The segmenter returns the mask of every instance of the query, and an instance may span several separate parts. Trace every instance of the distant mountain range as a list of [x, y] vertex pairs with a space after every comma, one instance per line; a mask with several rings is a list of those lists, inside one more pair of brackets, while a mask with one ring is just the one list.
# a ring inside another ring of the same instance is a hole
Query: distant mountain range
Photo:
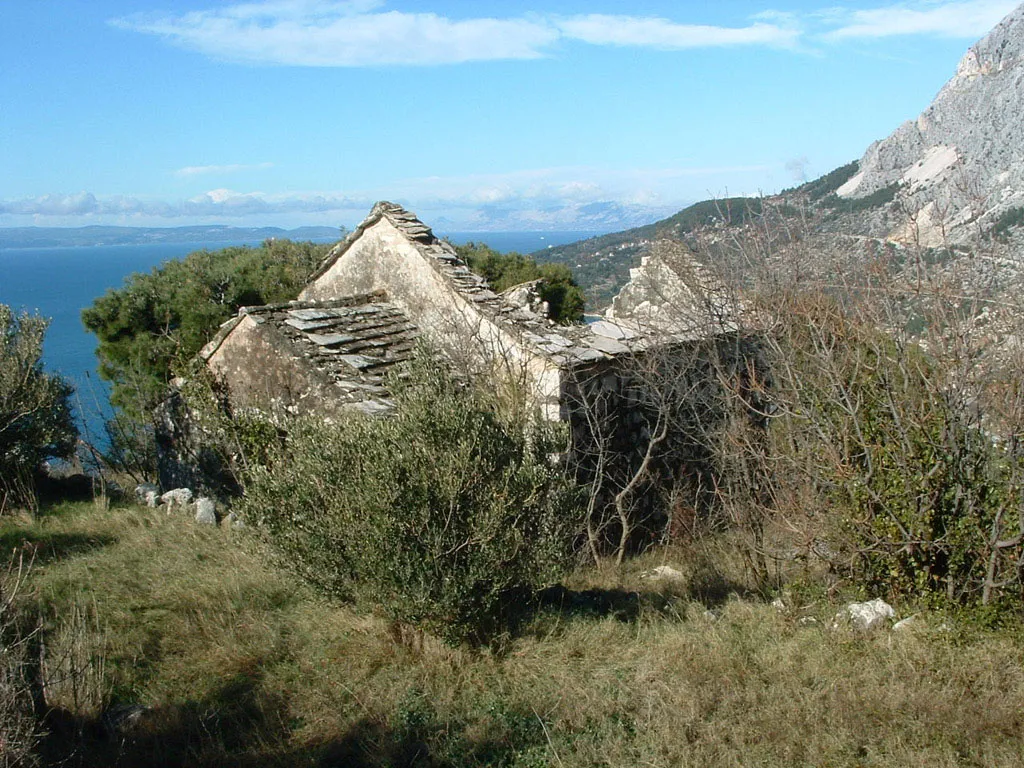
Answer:
[[716, 245], [763, 236], [770, 212], [776, 251], [785, 238], [798, 238], [804, 251], [842, 255], [854, 271], [883, 250], [904, 261], [911, 251], [944, 267], [966, 273], [987, 296], [1024, 288], [1024, 119], [1024, 8], [1022, 4], [968, 51], [951, 79], [917, 120], [906, 122], [888, 137], [872, 144], [861, 158], [801, 186], [770, 197], [704, 201], [654, 223], [535, 253], [537, 260], [561, 262], [573, 268], [593, 307], [604, 307], [629, 278], [657, 237], [681, 240], [697, 251], [714, 256]]
[[[466, 231], [563, 231], [602, 232], [650, 224], [672, 213], [674, 208], [665, 206], [655, 207], [610, 201], [595, 201], [584, 203], [558, 203], [535, 207], [506, 204], [497, 204], [481, 206], [467, 217], [460, 219], [457, 227], [448, 227]], [[441, 229], [443, 221], [435, 221], [435, 226]]]
[[222, 243], [257, 242], [272, 238], [285, 238], [293, 240], [320, 240], [339, 239], [344, 233], [337, 227], [310, 226], [287, 230], [275, 227], [190, 226], [161, 228], [124, 227], [120, 226], [87, 226], [78, 228], [35, 227], [0, 228], [0, 248], [66, 247], [72, 246], [123, 245], [138, 245], [160, 243]]

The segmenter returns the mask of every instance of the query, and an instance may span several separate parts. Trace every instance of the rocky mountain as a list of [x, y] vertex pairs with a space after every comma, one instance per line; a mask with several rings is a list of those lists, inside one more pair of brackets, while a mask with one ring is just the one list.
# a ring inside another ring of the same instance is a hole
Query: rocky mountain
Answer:
[[700, 202], [657, 222], [535, 252], [532, 256], [539, 262], [563, 263], [571, 268], [577, 281], [587, 293], [589, 306], [600, 309], [606, 306], [630, 278], [630, 273], [650, 251], [656, 241], [666, 239], [680, 241], [692, 237], [710, 227], [745, 223], [750, 221], [763, 210], [763, 201], [755, 198], [729, 198]]
[[904, 123], [892, 135], [869, 146], [859, 164], [859, 171], [835, 191], [840, 198], [859, 201], [889, 188], [900, 215], [874, 218], [870, 233], [903, 242], [915, 240], [934, 248], [948, 241], [963, 243], [996, 224], [1008, 211], [1024, 206], [1024, 121], [1020, 120], [1024, 99], [1024, 5], [1020, 6], [968, 51], [959, 64], [957, 72], [916, 120]]
[[762, 248], [757, 239], [770, 238], [777, 259], [800, 261], [791, 245], [799, 241], [802, 253], [830, 253], [832, 270], [837, 258], [854, 272], [880, 257], [908, 267], [929, 262], [936, 268], [968, 272], [967, 281], [988, 297], [1024, 282], [1024, 129], [1024, 5], [1019, 6], [966, 53], [951, 79], [919, 118], [901, 125], [892, 135], [869, 146], [862, 158], [801, 186], [770, 197], [704, 201], [656, 223], [540, 252], [534, 258], [564, 263], [573, 268], [593, 307], [605, 307], [660, 237], [682, 241], [705, 258], [721, 258], [727, 242], [742, 248]]

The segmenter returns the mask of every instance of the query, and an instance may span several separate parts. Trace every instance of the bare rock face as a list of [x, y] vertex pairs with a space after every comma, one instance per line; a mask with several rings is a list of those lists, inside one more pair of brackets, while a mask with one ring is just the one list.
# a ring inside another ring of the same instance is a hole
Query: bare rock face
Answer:
[[904, 123], [892, 135], [871, 145], [861, 160], [859, 172], [836, 191], [840, 197], [856, 200], [896, 185], [895, 203], [902, 216], [884, 222], [892, 231], [872, 234], [929, 246], [967, 241], [1008, 209], [1024, 206], [1024, 122], [1020, 118], [1024, 105], [1024, 5], [1020, 5], [965, 54], [956, 73], [917, 120]]

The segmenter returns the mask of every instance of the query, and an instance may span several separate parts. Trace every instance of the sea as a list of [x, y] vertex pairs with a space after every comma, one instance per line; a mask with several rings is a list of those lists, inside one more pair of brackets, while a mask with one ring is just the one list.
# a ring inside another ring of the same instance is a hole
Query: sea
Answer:
[[[43, 363], [47, 371], [58, 373], [75, 386], [76, 415], [85, 438], [101, 446], [104, 442], [103, 421], [112, 416], [108, 385], [97, 375], [96, 338], [83, 329], [80, 312], [108, 290], [121, 287], [130, 274], [152, 270], [165, 262], [205, 248], [215, 250], [234, 245], [256, 245], [260, 242], [217, 243], [165, 243], [140, 245], [56, 247], [0, 249], [0, 303], [47, 317], [51, 321], [44, 344]], [[443, 234], [456, 243], [484, 243], [501, 252], [529, 253], [586, 238], [595, 233], [577, 232], [448, 232]]]

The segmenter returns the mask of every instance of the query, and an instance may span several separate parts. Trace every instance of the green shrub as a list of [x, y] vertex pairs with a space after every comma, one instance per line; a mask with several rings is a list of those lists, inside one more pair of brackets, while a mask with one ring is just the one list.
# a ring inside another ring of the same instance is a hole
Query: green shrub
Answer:
[[981, 422], [978, 406], [950, 385], [938, 364], [916, 345], [899, 342], [876, 327], [845, 312], [828, 299], [804, 299], [787, 307], [787, 338], [779, 350], [786, 358], [790, 379], [784, 384], [793, 399], [784, 410], [797, 416], [777, 425], [776, 449], [808, 474], [793, 477], [820, 492], [830, 506], [853, 582], [869, 592], [963, 604], [987, 602], [1010, 595], [1019, 602], [1022, 586], [1017, 565], [1023, 544], [1012, 539], [1020, 529], [1019, 504], [1024, 466], [1013, 447], [994, 441]]
[[32, 475], [45, 459], [52, 458], [69, 458], [76, 448], [77, 433], [69, 401], [73, 391], [72, 387], [60, 377], [44, 373], [41, 362], [42, 346], [48, 322], [45, 318], [15, 313], [7, 306], [0, 304], [0, 512], [4, 507], [5, 500], [12, 496], [15, 502], [29, 501]]
[[859, 161], [854, 160], [814, 180], [808, 182], [796, 188], [796, 191], [806, 193], [812, 202], [819, 200], [833, 193], [859, 171]]
[[302, 419], [291, 426], [286, 443], [269, 455], [267, 463], [251, 471], [245, 482], [244, 513], [268, 534], [271, 542], [300, 573], [330, 595], [356, 599], [380, 608], [390, 619], [436, 633], [448, 642], [488, 643], [503, 634], [514, 618], [514, 606], [533, 590], [555, 582], [570, 563], [572, 541], [579, 528], [580, 495], [550, 458], [562, 447], [548, 427], [505, 423], [470, 390], [452, 381], [440, 367], [420, 361], [405, 379], [395, 379], [396, 414], [388, 418], [353, 417], [333, 426]]

